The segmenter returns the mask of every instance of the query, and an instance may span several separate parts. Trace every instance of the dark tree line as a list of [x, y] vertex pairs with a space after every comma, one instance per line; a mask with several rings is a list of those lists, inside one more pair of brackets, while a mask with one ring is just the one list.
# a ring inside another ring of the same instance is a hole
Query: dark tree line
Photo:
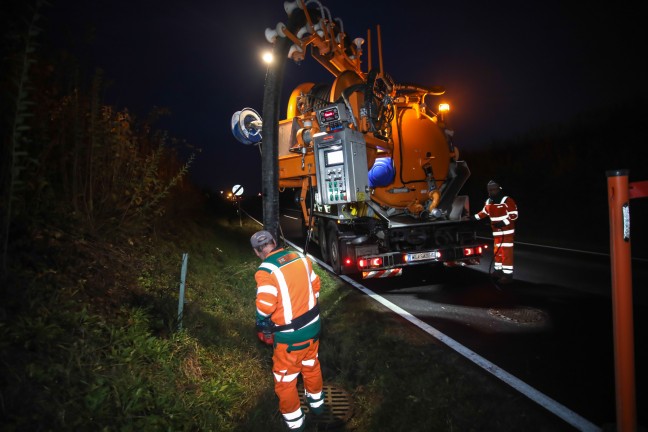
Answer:
[[[154, 108], [148, 116], [140, 119], [126, 108], [111, 106], [105, 102], [106, 81], [101, 70], [89, 68], [67, 51], [49, 47], [43, 24], [47, 19], [47, 3], [39, 0], [35, 2], [8, 2], [3, 5], [3, 36], [0, 116], [2, 120], [2, 142], [0, 164], [1, 223], [3, 275], [6, 271], [12, 242], [27, 234], [32, 226], [61, 224], [95, 236], [116, 235], [120, 232], [135, 233], [153, 229], [157, 220], [175, 204], [171, 194], [191, 188], [184, 179], [196, 152], [191, 146], [156, 128], [156, 119], [168, 113], [163, 109]], [[190, 156], [183, 158], [179, 156], [179, 150]]]

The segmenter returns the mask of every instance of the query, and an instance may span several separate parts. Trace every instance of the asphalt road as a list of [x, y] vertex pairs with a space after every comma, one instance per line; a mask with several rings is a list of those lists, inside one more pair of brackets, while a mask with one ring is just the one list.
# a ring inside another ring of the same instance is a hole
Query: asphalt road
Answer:
[[[363, 280], [356, 275], [352, 278], [444, 333], [506, 371], [600, 427], [616, 422], [610, 265], [607, 256], [521, 244], [517, 244], [515, 250], [515, 282], [499, 287], [488, 276], [492, 257], [490, 248], [479, 266], [458, 268], [424, 265], [406, 268], [402, 277], [378, 280]], [[636, 388], [639, 426], [648, 427], [648, 411], [640, 408], [648, 406], [648, 269], [647, 261], [633, 261]], [[287, 211], [280, 220], [285, 237], [301, 246], [302, 242], [298, 215]], [[309, 252], [319, 257], [317, 244], [309, 245]]]

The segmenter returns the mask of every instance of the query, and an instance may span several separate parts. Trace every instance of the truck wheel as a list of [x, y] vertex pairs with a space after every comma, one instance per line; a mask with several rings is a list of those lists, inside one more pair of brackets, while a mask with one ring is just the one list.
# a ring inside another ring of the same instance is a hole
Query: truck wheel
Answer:
[[340, 246], [338, 236], [338, 232], [335, 226], [333, 226], [329, 229], [327, 237], [328, 251], [330, 256], [329, 261], [333, 270], [334, 274], [341, 274], [341, 267]]
[[318, 224], [318, 241], [322, 258], [325, 262], [329, 262], [329, 252], [328, 237], [326, 234], [326, 227], [325, 221], [320, 220]]

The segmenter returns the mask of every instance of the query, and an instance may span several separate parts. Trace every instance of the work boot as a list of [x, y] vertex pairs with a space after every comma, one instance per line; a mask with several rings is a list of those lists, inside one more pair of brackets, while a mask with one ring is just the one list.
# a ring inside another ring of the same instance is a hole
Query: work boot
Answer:
[[503, 275], [503, 271], [501, 270], [494, 270], [492, 274], [491, 275], [492, 278], [496, 280], [502, 277]]

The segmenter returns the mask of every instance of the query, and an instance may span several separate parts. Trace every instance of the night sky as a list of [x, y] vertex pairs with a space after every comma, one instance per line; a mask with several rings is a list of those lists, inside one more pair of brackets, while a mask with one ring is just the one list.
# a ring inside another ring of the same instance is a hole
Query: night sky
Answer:
[[[375, 48], [375, 25], [381, 25], [385, 70], [397, 81], [446, 87], [446, 100], [452, 105], [451, 120], [455, 133], [455, 143], [460, 149], [479, 150], [494, 140], [508, 138], [545, 124], [565, 120], [584, 110], [612, 105], [646, 90], [646, 69], [645, 54], [646, 28], [634, 6], [612, 3], [578, 5], [557, 0], [516, 2], [412, 1], [360, 1], [322, 0], [334, 17], [342, 18], [347, 36], [365, 38], [370, 27]], [[66, 47], [91, 68], [99, 67], [113, 83], [106, 93], [106, 102], [144, 117], [153, 106], [168, 107], [173, 114], [161, 125], [173, 134], [203, 149], [190, 172], [195, 183], [215, 191], [229, 188], [240, 182], [251, 194], [260, 191], [261, 170], [259, 149], [238, 143], [229, 131], [232, 113], [247, 106], [261, 111], [266, 66], [261, 61], [262, 52], [270, 48], [264, 37], [264, 30], [288, 19], [279, 0], [226, 2], [145, 0], [55, 1], [46, 10], [45, 37], [55, 46]], [[302, 82], [331, 82], [333, 77], [308, 56], [301, 65], [287, 62], [282, 113], [292, 87]]]

